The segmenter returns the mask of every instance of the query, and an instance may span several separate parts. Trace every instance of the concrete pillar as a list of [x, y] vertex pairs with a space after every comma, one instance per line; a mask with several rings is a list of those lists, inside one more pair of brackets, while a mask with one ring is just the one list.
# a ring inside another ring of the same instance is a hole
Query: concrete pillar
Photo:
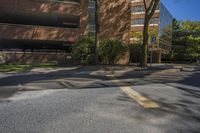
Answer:
[[3, 52], [0, 52], [0, 64], [4, 64], [5, 62], [5, 60]]
[[157, 61], [156, 62], [160, 64], [161, 63], [161, 59], [162, 53], [163, 52], [159, 51], [157, 53]]
[[89, 19], [88, 8], [88, 0], [81, 0], [81, 4], [80, 19], [80, 35], [83, 36], [87, 36], [88, 34], [88, 23]]

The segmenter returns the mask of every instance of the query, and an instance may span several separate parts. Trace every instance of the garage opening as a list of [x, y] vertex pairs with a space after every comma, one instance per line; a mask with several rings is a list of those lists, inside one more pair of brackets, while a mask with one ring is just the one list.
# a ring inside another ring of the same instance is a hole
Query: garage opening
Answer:
[[0, 50], [3, 51], [15, 51], [32, 52], [56, 52], [71, 53], [71, 49], [72, 43], [63, 41], [57, 41], [35, 40], [0, 40]]
[[6, 9], [0, 9], [0, 23], [18, 24], [23, 25], [28, 25], [45, 26], [55, 27], [68, 28], [79, 28], [80, 22], [80, 18], [79, 16], [67, 15], [60, 14], [56, 13], [47, 13], [29, 12], [25, 12], [12, 10]]

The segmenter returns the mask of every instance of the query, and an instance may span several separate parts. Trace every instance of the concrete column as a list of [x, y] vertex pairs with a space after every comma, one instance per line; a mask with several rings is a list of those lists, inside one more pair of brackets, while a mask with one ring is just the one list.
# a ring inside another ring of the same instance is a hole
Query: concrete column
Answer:
[[161, 59], [162, 53], [163, 52], [159, 51], [157, 53], [157, 61], [156, 62], [160, 64], [161, 63]]
[[3, 52], [0, 51], [0, 64], [4, 64], [5, 62], [5, 58]]
[[80, 14], [80, 35], [83, 36], [87, 36], [88, 34], [88, 21], [89, 17], [88, 10], [88, 0], [81, 0], [80, 9], [81, 7]]

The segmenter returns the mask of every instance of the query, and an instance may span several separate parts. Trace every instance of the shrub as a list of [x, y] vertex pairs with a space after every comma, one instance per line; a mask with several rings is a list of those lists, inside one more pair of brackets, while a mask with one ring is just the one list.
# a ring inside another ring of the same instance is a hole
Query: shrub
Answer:
[[118, 40], [113, 38], [108, 38], [110, 39], [105, 39], [100, 41], [100, 46], [98, 48], [98, 54], [101, 61], [102, 62], [108, 64], [106, 63], [111, 64], [115, 64], [117, 60], [119, 60], [127, 51], [127, 45]]
[[93, 64], [94, 62], [95, 57], [94, 52], [94, 39], [92, 38], [81, 38], [83, 39], [79, 39], [76, 44], [72, 46], [72, 55], [73, 59], [80, 61], [81, 64], [86, 65]]
[[130, 62], [133, 63], [140, 63], [141, 59], [141, 49], [142, 45], [140, 44], [130, 44], [129, 46], [130, 58]]

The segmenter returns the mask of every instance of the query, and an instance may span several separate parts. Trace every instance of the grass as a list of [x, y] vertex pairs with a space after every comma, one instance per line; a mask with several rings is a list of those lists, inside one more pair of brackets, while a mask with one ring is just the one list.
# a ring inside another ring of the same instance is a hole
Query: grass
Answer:
[[32, 65], [24, 64], [0, 64], [0, 72], [23, 72], [28, 71], [34, 68], [40, 67], [41, 68], [55, 67], [59, 67], [59, 65], [47, 63], [48, 64], [30, 64]]

